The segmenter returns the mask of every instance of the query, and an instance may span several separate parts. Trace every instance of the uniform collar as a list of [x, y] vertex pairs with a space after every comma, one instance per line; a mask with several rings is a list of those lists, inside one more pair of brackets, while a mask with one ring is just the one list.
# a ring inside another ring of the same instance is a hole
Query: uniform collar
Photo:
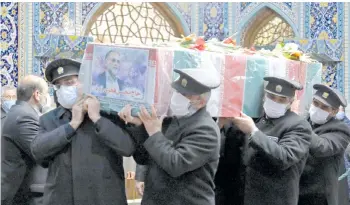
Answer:
[[57, 116], [59, 119], [63, 117], [62, 116], [66, 113], [71, 111], [61, 106], [60, 106], [56, 109], [58, 109], [57, 114]]

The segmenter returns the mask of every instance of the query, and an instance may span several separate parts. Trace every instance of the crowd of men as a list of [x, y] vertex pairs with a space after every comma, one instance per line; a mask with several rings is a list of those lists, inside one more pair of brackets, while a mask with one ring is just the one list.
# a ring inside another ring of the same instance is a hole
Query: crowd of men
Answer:
[[314, 84], [315, 91], [307, 119], [291, 111], [296, 91], [304, 89], [299, 82], [275, 77], [264, 77], [266, 82], [262, 116], [254, 119], [242, 113], [238, 117], [226, 118], [213, 118], [205, 109], [211, 95], [211, 90], [220, 86], [220, 78], [216, 74], [204, 69], [186, 69], [174, 70], [180, 75], [171, 85], [174, 90], [167, 117], [158, 116], [155, 106], [148, 109], [142, 106], [138, 110], [137, 116], [131, 116], [132, 108], [128, 104], [117, 114], [102, 112], [98, 98], [82, 93], [82, 85], [78, 79], [80, 63], [69, 59], [57, 59], [48, 65], [45, 72], [45, 77], [54, 87], [56, 109], [50, 109], [50, 98], [48, 85], [43, 78], [30, 75], [23, 78], [19, 83], [17, 88], [2, 87], [2, 117], [1, 143], [2, 154], [1, 177], [1, 203], [5, 205], [30, 205], [34, 204], [55, 205], [102, 205], [127, 204], [123, 163], [123, 156], [132, 156], [138, 164], [136, 170], [137, 188], [142, 197], [142, 205], [314, 205], [349, 205], [349, 194], [346, 180], [338, 181], [339, 176], [346, 172], [344, 163], [349, 158], [344, 154], [350, 141], [350, 130], [344, 110], [348, 103], [339, 91], [322, 84]]

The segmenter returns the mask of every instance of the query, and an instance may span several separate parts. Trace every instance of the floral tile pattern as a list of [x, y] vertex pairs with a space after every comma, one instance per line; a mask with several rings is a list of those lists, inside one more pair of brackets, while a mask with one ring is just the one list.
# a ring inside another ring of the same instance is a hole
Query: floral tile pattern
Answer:
[[191, 19], [191, 15], [193, 3], [186, 3], [180, 2], [182, 3], [173, 3], [175, 6], [179, 11], [181, 13], [187, 24], [189, 29], [191, 30], [191, 23], [192, 23]]
[[59, 58], [70, 58], [75, 59], [80, 61], [82, 59], [87, 43], [93, 41], [93, 37], [88, 37], [60, 35], [49, 35], [41, 34], [34, 37], [34, 51], [35, 63], [36, 65], [33, 70], [33, 74], [34, 73], [44, 76], [44, 69], [48, 61]]
[[1, 57], [0, 66], [1, 84], [2, 86], [7, 85], [13, 83], [17, 88], [18, 74], [18, 50], [17, 52], [18, 46], [18, 3], [5, 2], [1, 2], [0, 6], [1, 8], [1, 16], [0, 20], [1, 24], [0, 31], [1, 32], [0, 39], [0, 45]]
[[311, 3], [305, 3], [305, 36], [312, 39], [320, 38], [323, 39], [339, 39], [343, 37], [343, 11], [344, 3], [330, 2], [323, 2], [319, 3], [313, 2]]
[[[313, 40], [305, 39], [300, 40], [290, 40], [285, 42], [290, 42], [298, 44], [301, 50], [306, 53], [313, 53], [322, 54], [336, 61], [344, 61], [344, 50], [342, 40], [334, 39], [327, 40], [317, 39], [311, 39]], [[323, 63], [322, 76], [322, 82], [334, 88], [338, 88], [342, 93], [344, 90], [343, 76], [344, 62], [336, 62], [332, 63]]]
[[98, 3], [99, 2], [82, 2], [82, 24], [84, 24], [84, 23], [86, 19], [86, 18], [91, 11]]
[[33, 24], [34, 34], [64, 34], [71, 31], [68, 31], [76, 28], [74, 27], [75, 21], [75, 3], [61, 2], [42, 2], [38, 3], [33, 3], [33, 12], [34, 22]]
[[200, 8], [202, 20], [199, 20], [200, 24], [199, 35], [203, 34], [204, 35], [206, 40], [212, 38], [220, 38], [227, 25], [228, 17], [227, 9], [228, 7], [228, 3], [218, 2], [214, 2], [210, 3], [201, 4], [201, 8]]
[[[252, 2], [240, 2], [240, 10], [241, 12], [245, 10]], [[290, 9], [292, 9], [292, 2], [283, 2], [283, 4], [284, 4]]]

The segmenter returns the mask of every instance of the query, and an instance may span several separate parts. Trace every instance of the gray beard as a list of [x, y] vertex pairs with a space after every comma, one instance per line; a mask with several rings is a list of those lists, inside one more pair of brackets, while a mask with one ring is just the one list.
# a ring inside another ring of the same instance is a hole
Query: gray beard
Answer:
[[190, 105], [188, 109], [189, 111], [190, 112], [186, 115], [182, 116], [178, 116], [174, 115], [172, 111], [171, 110], [170, 108], [169, 110], [170, 116], [179, 118], [179, 119], [183, 118], [187, 118], [195, 114], [198, 110], [197, 108], [196, 108], [192, 105]]

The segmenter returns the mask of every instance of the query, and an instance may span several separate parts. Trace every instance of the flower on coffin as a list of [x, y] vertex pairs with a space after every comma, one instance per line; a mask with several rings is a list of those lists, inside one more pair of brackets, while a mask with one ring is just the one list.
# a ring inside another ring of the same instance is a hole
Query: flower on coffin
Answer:
[[298, 51], [298, 49], [299, 45], [294, 43], [288, 43], [283, 46], [283, 51], [285, 52], [289, 52]]
[[236, 46], [236, 39], [232, 39], [232, 37], [229, 37], [223, 40], [224, 45], [225, 44], [233, 44], [231, 45]]
[[282, 53], [285, 58], [292, 60], [300, 60], [300, 58], [303, 54], [302, 51], [298, 50], [299, 46], [298, 44], [292, 43], [288, 43], [284, 44], [282, 41], [281, 43], [277, 44], [273, 52], [278, 53]]
[[198, 37], [195, 42], [195, 45], [193, 45], [189, 48], [193, 49], [200, 50], [200, 51], [205, 50], [207, 46], [206, 47], [206, 43], [204, 39], [202, 38], [204, 37]]
[[195, 34], [191, 34], [189, 35], [185, 37], [186, 36], [181, 35], [182, 37], [182, 39], [180, 39], [180, 45], [186, 48], [189, 48], [191, 44], [195, 43], [194, 38], [195, 40], [196, 35]]

